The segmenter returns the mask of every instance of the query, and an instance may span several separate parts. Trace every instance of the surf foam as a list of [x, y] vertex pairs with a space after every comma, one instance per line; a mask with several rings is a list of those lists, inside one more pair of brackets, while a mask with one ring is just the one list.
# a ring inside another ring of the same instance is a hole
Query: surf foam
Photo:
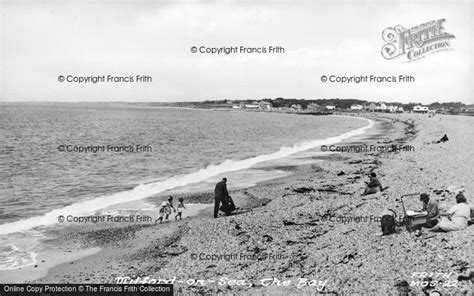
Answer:
[[337, 136], [324, 139], [308, 141], [292, 147], [283, 147], [277, 152], [270, 154], [262, 155], [242, 160], [227, 160], [217, 165], [210, 165], [193, 173], [172, 177], [168, 179], [152, 183], [140, 185], [131, 190], [100, 197], [90, 200], [83, 201], [58, 209], [53, 210], [42, 216], [38, 216], [18, 221], [0, 225], [0, 234], [6, 234], [25, 231], [36, 227], [52, 225], [58, 223], [58, 216], [79, 215], [88, 215], [92, 214], [96, 211], [112, 205], [143, 199], [151, 196], [177, 187], [200, 182], [210, 178], [224, 173], [246, 169], [262, 162], [283, 158], [296, 153], [316, 148], [323, 145], [330, 145], [338, 143], [351, 137], [363, 134], [375, 124], [369, 119], [357, 117], [351, 117], [367, 120], [369, 124], [361, 128], [350, 131]]
[[0, 247], [0, 270], [12, 270], [16, 269], [37, 263], [36, 258], [36, 253], [24, 251], [20, 250], [19, 248], [12, 244], [8, 244]]

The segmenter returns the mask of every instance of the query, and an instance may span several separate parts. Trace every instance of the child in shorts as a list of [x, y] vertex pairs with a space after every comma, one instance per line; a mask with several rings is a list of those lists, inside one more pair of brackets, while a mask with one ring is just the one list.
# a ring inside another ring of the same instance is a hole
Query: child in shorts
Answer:
[[179, 198], [179, 202], [177, 206], [177, 212], [178, 212], [176, 216], [175, 215], [175, 220], [177, 220], [179, 216], [180, 221], [182, 218], [182, 213], [185, 208], [184, 203], [184, 198], [180, 197], [182, 198]]
[[169, 214], [170, 216], [172, 212], [171, 210], [172, 208], [175, 213], [176, 211], [176, 210], [173, 205], [173, 197], [171, 196], [169, 196], [167, 204], [167, 213], [165, 217], [165, 220], [168, 221]]

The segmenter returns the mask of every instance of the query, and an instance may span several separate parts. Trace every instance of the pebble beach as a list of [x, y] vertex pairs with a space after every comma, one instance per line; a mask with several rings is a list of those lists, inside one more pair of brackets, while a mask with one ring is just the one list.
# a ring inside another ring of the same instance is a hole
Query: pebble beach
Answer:
[[[213, 187], [208, 192], [183, 195], [187, 203], [206, 204], [198, 211], [182, 220], [165, 223], [122, 227], [105, 225], [92, 228], [77, 227], [56, 234], [55, 246], [58, 241], [68, 241], [69, 253], [86, 252], [82, 259], [71, 258], [43, 272], [39, 278], [29, 278], [30, 283], [116, 283], [119, 277], [163, 279], [174, 282], [174, 292], [208, 295], [294, 295], [340, 294], [398, 295], [403, 290], [416, 295], [430, 291], [412, 281], [422, 280], [415, 273], [440, 273], [447, 274], [433, 289], [445, 295], [468, 295], [472, 292], [473, 226], [458, 232], [442, 233], [424, 231], [417, 235], [400, 226], [396, 234], [381, 236], [380, 215], [384, 209], [392, 209], [401, 217], [403, 212], [400, 196], [425, 192], [439, 201], [440, 210], [448, 210], [455, 202], [453, 188], [463, 187], [468, 202], [472, 204], [474, 165], [470, 150], [474, 137], [474, 117], [437, 115], [433, 117], [419, 114], [383, 115], [366, 114], [377, 124], [366, 134], [349, 139], [339, 145], [403, 145], [413, 147], [412, 151], [383, 152], [379, 151], [364, 151], [356, 153], [328, 153], [317, 157], [312, 164], [279, 168], [291, 172], [291, 176], [264, 182], [252, 187], [235, 190], [230, 192], [239, 209], [233, 216], [212, 218]], [[377, 194], [361, 196], [370, 172], [375, 172], [386, 190]], [[417, 196], [405, 201], [407, 209], [416, 210], [422, 208]], [[445, 133], [449, 136], [449, 142], [435, 144]], [[47, 258], [30, 269], [39, 268], [48, 262]]]

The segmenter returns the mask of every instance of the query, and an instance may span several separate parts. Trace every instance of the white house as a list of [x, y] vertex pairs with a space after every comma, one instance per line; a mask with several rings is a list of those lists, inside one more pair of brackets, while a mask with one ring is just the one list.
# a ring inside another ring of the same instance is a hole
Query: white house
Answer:
[[302, 109], [302, 106], [299, 104], [293, 104], [292, 106], [291, 104], [291, 109], [298, 110]]
[[327, 105], [326, 108], [328, 110], [335, 110], [336, 108], [336, 106], [332, 105]]
[[389, 105], [388, 107], [387, 105], [388, 110], [390, 113], [394, 113], [398, 111], [398, 106], [393, 105]]
[[413, 112], [418, 113], [428, 113], [429, 110], [428, 106], [424, 106], [418, 105], [413, 107]]
[[260, 105], [258, 104], [247, 104], [246, 103], [245, 108], [250, 109], [259, 109], [260, 107]]
[[363, 106], [358, 104], [353, 104], [355, 105], [351, 105], [350, 109], [352, 110], [356, 110], [359, 111], [363, 110]]
[[385, 103], [380, 103], [380, 104], [376, 106], [376, 110], [384, 112], [387, 111], [387, 107]]
[[272, 109], [272, 104], [270, 102], [262, 101], [258, 103], [260, 104], [259, 105], [261, 109]]

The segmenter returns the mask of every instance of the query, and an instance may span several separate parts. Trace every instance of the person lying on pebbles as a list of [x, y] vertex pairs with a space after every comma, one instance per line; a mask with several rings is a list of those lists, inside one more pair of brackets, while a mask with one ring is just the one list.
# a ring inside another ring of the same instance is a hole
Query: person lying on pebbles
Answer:
[[437, 143], [443, 143], [448, 141], [449, 139], [446, 134], [441, 138], [441, 139], [435, 142], [435, 143], [439, 144]]
[[434, 231], [445, 231], [445, 232], [461, 230], [467, 228], [468, 222], [470, 218], [471, 210], [463, 193], [459, 193], [455, 196], [457, 204], [453, 206], [445, 213], [441, 213], [442, 218], [437, 225], [431, 228], [427, 230]]

